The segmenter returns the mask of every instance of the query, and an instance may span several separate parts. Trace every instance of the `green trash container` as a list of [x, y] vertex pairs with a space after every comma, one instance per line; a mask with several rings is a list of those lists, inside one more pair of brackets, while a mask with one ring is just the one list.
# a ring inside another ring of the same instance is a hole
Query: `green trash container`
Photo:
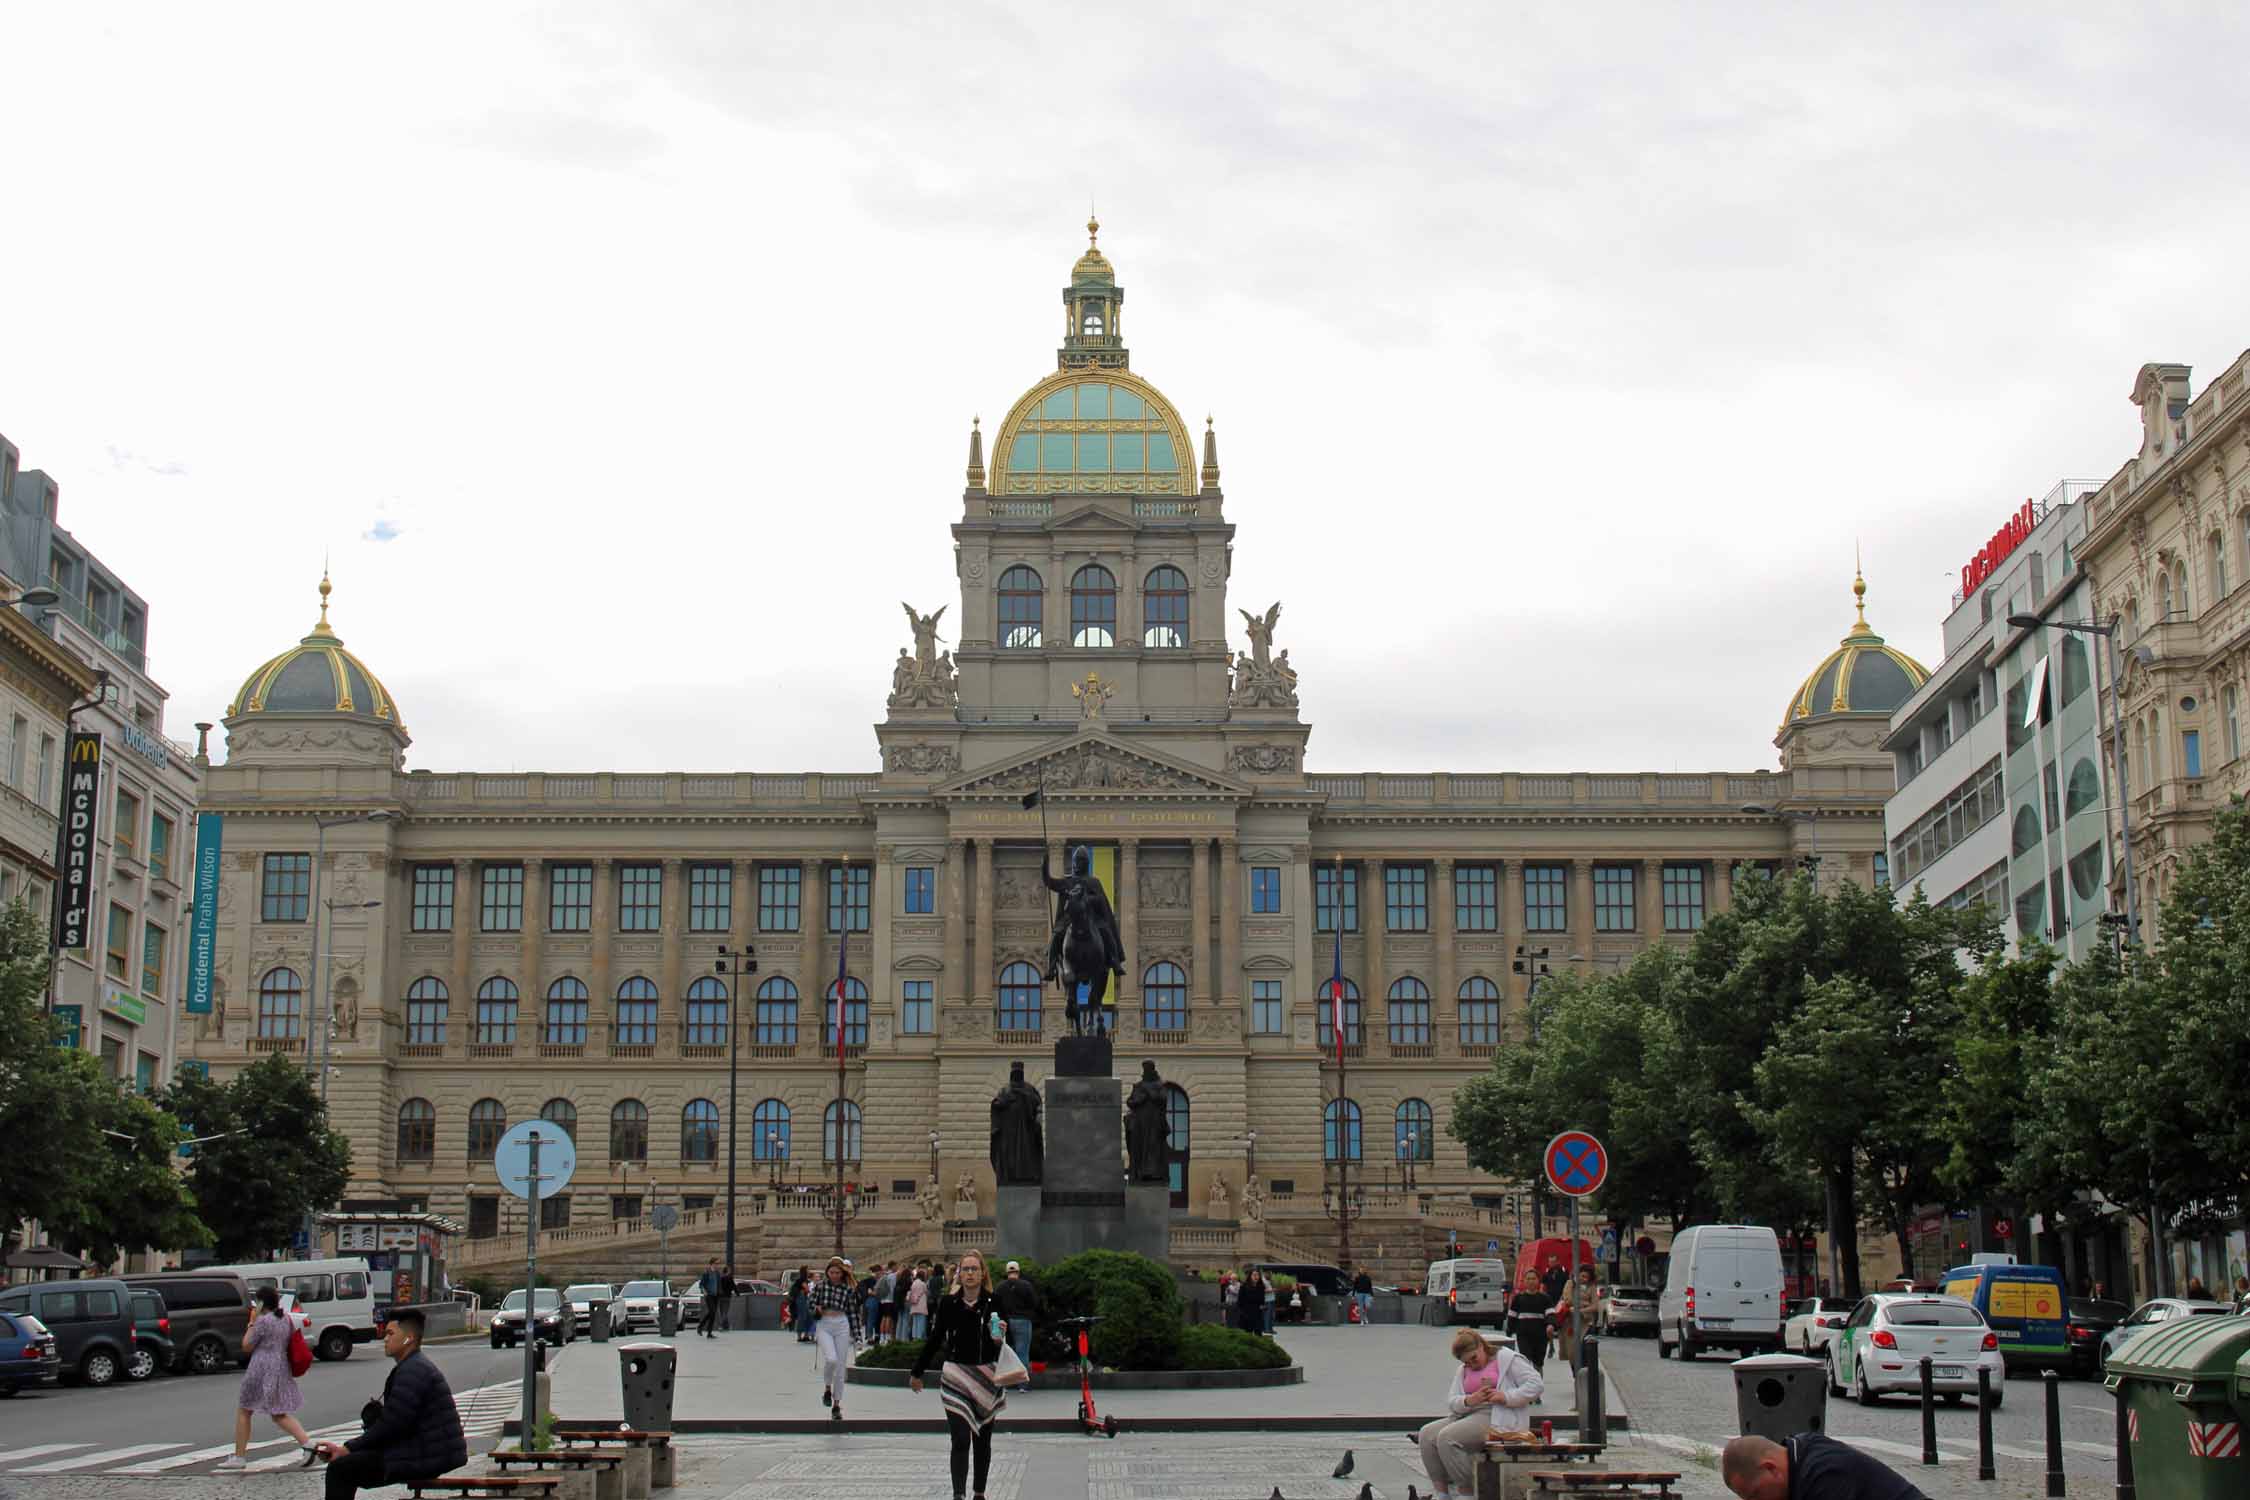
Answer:
[[2182, 1317], [2154, 1326], [2121, 1343], [2109, 1356], [2105, 1385], [2128, 1409], [2128, 1438], [2134, 1479], [2139, 1495], [2172, 1500], [2233, 1500], [2250, 1492], [2250, 1462], [2244, 1456], [2241, 1373], [2250, 1366], [2250, 1318], [2215, 1315]]

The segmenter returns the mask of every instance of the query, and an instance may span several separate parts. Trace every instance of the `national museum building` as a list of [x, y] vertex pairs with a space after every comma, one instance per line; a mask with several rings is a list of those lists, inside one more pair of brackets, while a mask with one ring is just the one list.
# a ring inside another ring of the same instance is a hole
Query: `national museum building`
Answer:
[[[1228, 599], [1233, 526], [1212, 430], [1194, 435], [1167, 396], [1130, 367], [1113, 266], [1092, 244], [1071, 268], [1059, 356], [985, 442], [974, 429], [952, 538], [959, 594], [940, 648], [941, 609], [909, 610], [870, 769], [492, 774], [408, 769], [405, 712], [328, 624], [327, 581], [313, 632], [252, 673], [225, 714], [226, 760], [209, 768], [203, 807], [225, 820], [215, 1007], [181, 1048], [222, 1075], [269, 1052], [331, 1054], [330, 1105], [355, 1144], [350, 1200], [445, 1212], [486, 1240], [504, 1228], [491, 1148], [508, 1124], [543, 1115], [574, 1133], [577, 1173], [544, 1222], [632, 1261], [647, 1207], [723, 1208], [728, 1166], [730, 1024], [740, 1019], [738, 1263], [770, 1272], [826, 1246], [829, 1228], [793, 1189], [831, 1181], [840, 1150], [856, 1211], [847, 1233], [860, 1254], [980, 1242], [992, 1205], [988, 1104], [1016, 1058], [1039, 1080], [1067, 1026], [1060, 989], [1042, 982], [1052, 919], [1039, 868], [1087, 844], [1116, 909], [1128, 970], [1114, 986], [1118, 1075], [1153, 1059], [1171, 1087], [1176, 1258], [1207, 1263], [1259, 1248], [1334, 1256], [1337, 1228], [1322, 1205], [1343, 1156], [1370, 1199], [1354, 1240], [1406, 1265], [1451, 1229], [1512, 1240], [1510, 1187], [1471, 1170], [1448, 1130], [1452, 1092], [1521, 1037], [1524, 972], [1616, 965], [1651, 943], [1682, 942], [1731, 899], [1734, 869], [1819, 856], [1824, 879], [1883, 879], [1886, 718], [1927, 676], [1859, 620], [1785, 702], [1778, 769], [1709, 772], [1311, 771], [1305, 721], [1279, 603]], [[1342, 1094], [1324, 990], [1339, 926], [1350, 998]], [[720, 973], [718, 953], [748, 944], [758, 971]], [[840, 963], [846, 997], [840, 1070], [832, 1003]], [[315, 916], [331, 966], [315, 966]]]

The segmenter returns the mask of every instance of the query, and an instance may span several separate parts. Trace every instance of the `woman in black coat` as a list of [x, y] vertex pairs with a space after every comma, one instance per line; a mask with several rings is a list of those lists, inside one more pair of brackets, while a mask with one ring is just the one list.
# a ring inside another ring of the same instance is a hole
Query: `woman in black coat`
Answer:
[[972, 1456], [974, 1461], [975, 1500], [985, 1500], [994, 1425], [1006, 1396], [995, 1380], [995, 1365], [1004, 1346], [1004, 1331], [982, 1253], [971, 1249], [962, 1258], [955, 1283], [931, 1313], [929, 1332], [911, 1373], [910, 1386], [918, 1394], [924, 1389], [922, 1378], [933, 1359], [942, 1359], [941, 1396], [951, 1440], [950, 1465], [954, 1500], [967, 1500]]
[[1252, 1268], [1246, 1275], [1237, 1293], [1236, 1307], [1238, 1324], [1244, 1331], [1262, 1334], [1265, 1330], [1265, 1314], [1268, 1298], [1268, 1290], [1261, 1271]]

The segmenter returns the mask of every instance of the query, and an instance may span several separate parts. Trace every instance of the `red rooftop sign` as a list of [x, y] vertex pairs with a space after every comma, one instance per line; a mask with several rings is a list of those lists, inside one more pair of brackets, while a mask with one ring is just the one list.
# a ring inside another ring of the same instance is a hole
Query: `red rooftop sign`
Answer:
[[1970, 596], [2030, 534], [2035, 524], [2034, 505], [2027, 500], [1961, 570], [1961, 591], [1964, 599]]

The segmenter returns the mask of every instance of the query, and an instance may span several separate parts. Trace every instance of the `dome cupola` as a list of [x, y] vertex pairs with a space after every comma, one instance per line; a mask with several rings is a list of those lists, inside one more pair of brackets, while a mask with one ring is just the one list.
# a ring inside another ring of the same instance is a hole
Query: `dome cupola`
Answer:
[[1786, 707], [1780, 730], [1785, 733], [1795, 722], [1832, 714], [1891, 714], [1925, 683], [1930, 673], [1921, 664], [1890, 646], [1870, 626], [1865, 616], [1866, 583], [1863, 576], [1856, 576], [1853, 588], [1858, 619], [1836, 648], [1805, 679]]
[[[328, 601], [333, 587], [325, 571], [319, 586], [320, 617], [302, 640], [262, 664], [248, 676], [225, 712], [230, 760], [244, 759], [244, 752], [277, 750], [337, 752], [334, 758], [356, 759], [368, 754], [394, 761], [409, 741], [394, 699], [375, 673], [347, 649], [328, 621]], [[365, 726], [339, 734], [347, 726]]]

